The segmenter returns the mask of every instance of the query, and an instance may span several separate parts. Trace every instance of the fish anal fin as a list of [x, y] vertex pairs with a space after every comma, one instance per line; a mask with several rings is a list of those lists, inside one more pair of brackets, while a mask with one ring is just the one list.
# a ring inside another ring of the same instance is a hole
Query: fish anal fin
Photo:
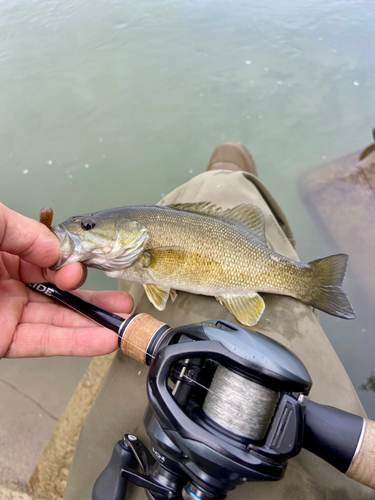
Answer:
[[170, 288], [170, 293], [169, 295], [172, 302], [174, 302], [176, 299], [178, 295], [176, 291], [177, 290], [171, 289]]
[[215, 205], [209, 202], [201, 202], [197, 203], [191, 203], [175, 204], [169, 205], [169, 208], [177, 210], [209, 215], [217, 217], [222, 220], [234, 223], [241, 223], [249, 229], [265, 244], [266, 244], [264, 215], [261, 209], [257, 206], [246, 204], [242, 204], [230, 209], [223, 211], [222, 208]]
[[170, 295], [170, 289], [162, 287], [158, 285], [150, 284], [144, 284], [144, 289], [149, 300], [159, 311], [163, 311], [165, 309], [167, 301]]
[[248, 292], [247, 294], [241, 295], [223, 295], [216, 298], [219, 302], [227, 307], [227, 308], [239, 322], [247, 326], [253, 326], [258, 322], [264, 310], [265, 306], [264, 302], [261, 296], [255, 292]]

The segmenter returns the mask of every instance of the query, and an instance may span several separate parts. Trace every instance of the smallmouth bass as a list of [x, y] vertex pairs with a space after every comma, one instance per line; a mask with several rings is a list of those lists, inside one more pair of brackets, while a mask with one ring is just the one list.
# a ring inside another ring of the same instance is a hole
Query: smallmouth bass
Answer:
[[176, 290], [213, 296], [231, 312], [240, 323], [249, 326], [255, 325], [263, 313], [265, 305], [260, 293], [273, 293], [290, 296], [330, 314], [347, 319], [356, 318], [353, 309], [341, 287], [345, 275], [348, 255], [340, 254], [306, 263], [294, 261], [273, 251], [267, 246], [264, 229], [264, 215], [257, 206], [241, 205], [224, 211], [208, 202], [176, 204], [167, 206], [141, 206], [125, 207], [72, 217], [51, 229], [60, 239], [60, 259], [52, 269], [56, 270], [72, 262], [81, 262], [90, 267], [100, 269], [108, 276], [142, 284], [149, 299], [158, 310], [164, 310], [169, 297], [173, 301], [177, 295]]

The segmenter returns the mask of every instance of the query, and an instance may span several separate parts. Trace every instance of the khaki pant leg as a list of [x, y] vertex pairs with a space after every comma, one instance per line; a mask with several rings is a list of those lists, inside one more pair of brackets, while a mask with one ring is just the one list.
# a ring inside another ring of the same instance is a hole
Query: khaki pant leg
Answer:
[[[90, 500], [93, 482], [106, 465], [116, 442], [126, 432], [133, 433], [148, 443], [142, 422], [143, 416], [147, 404], [146, 387], [147, 368], [124, 356], [118, 352], [102, 387], [84, 423], [69, 477], [65, 500]], [[266, 306], [264, 313], [256, 329], [288, 347], [304, 362], [313, 380], [311, 400], [330, 405], [364, 416], [364, 411], [349, 378], [320, 325], [316, 313], [312, 308], [289, 297], [263, 294]], [[162, 200], [161, 204], [207, 201], [211, 201], [226, 209], [245, 202], [259, 206], [265, 214], [266, 238], [271, 248], [280, 253], [294, 259], [298, 258], [292, 245], [293, 237], [285, 216], [277, 203], [260, 181], [251, 175], [241, 172], [214, 171], [201, 174], [168, 195]], [[275, 483], [246, 483], [227, 495], [229, 500], [246, 500], [252, 498], [262, 500], [286, 500], [375, 499], [375, 492], [351, 480], [317, 457], [303, 449], [300, 454], [290, 461], [284, 479]], [[180, 325], [216, 318], [236, 322], [233, 316], [213, 298], [180, 292], [174, 303], [168, 302], [165, 311], [159, 312], [149, 302], [145, 295], [140, 294], [139, 286], [132, 284], [130, 288], [139, 298], [137, 312], [146, 312], [174, 327]], [[134, 500], [147, 498], [143, 490], [129, 487], [128, 498]], [[129, 290], [129, 283], [122, 282], [120, 288]]]

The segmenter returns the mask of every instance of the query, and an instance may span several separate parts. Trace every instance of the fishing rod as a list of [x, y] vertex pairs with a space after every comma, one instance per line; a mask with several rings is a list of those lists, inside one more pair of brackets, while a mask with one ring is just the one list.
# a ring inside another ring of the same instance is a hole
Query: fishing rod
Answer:
[[28, 285], [32, 289], [42, 293], [110, 329], [119, 336], [119, 347], [123, 353], [150, 367], [148, 375], [147, 388], [149, 402], [143, 421], [150, 440], [152, 454], [136, 436], [127, 434], [115, 446], [110, 461], [95, 483], [92, 496], [93, 500], [124, 500], [128, 481], [145, 489], [149, 499], [220, 500], [226, 497], [226, 493], [245, 481], [276, 481], [282, 479], [289, 460], [305, 448], [360, 483], [375, 489], [375, 422], [332, 407], [321, 405], [306, 399], [313, 383], [305, 367], [296, 355], [270, 338], [246, 328], [221, 320], [212, 320], [176, 328], [172, 328], [144, 313], [133, 315], [126, 320], [85, 301], [48, 283]]

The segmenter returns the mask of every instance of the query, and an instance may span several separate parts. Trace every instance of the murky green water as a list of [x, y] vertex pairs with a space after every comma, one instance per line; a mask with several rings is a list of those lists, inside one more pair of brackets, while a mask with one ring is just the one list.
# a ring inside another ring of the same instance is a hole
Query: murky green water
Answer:
[[[311, 260], [332, 251], [304, 208], [296, 187], [297, 176], [307, 169], [366, 146], [370, 141], [375, 112], [375, 9], [372, 0], [300, 1], [255, 0], [113, 1], [3, 0], [0, 4], [0, 200], [21, 213], [37, 218], [40, 208], [46, 205], [54, 206], [56, 223], [74, 214], [129, 204], [152, 204], [172, 189], [204, 170], [214, 148], [223, 141], [239, 141], [248, 147], [256, 160], [261, 178], [278, 199], [289, 218], [297, 238], [299, 254], [302, 260]], [[357, 388], [375, 371], [374, 311], [362, 307], [357, 322], [338, 321], [321, 314], [323, 325]], [[356, 309], [366, 301], [350, 272], [345, 287]], [[116, 288], [116, 282], [90, 270], [89, 287]], [[375, 393], [358, 391], [367, 411], [375, 418]]]

